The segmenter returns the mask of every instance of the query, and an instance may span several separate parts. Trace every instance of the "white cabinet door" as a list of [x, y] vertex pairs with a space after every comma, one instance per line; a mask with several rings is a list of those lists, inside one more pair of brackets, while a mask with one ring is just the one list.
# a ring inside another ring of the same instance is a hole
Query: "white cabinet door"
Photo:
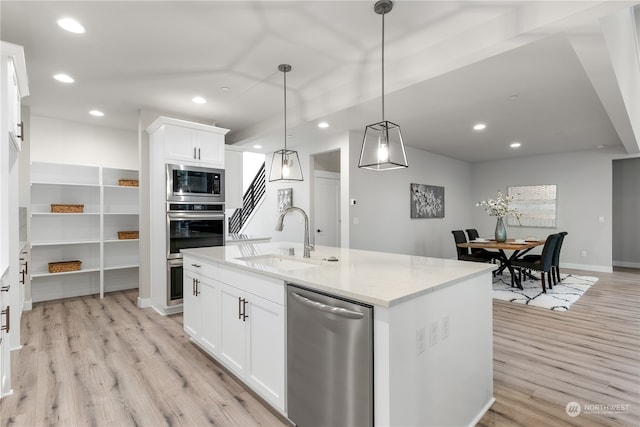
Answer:
[[197, 158], [196, 160], [210, 166], [225, 168], [225, 162], [224, 135], [197, 130], [195, 138], [195, 143]]
[[165, 156], [166, 160], [181, 162], [181, 161], [194, 162], [197, 156], [196, 141], [196, 130], [179, 126], [165, 125], [164, 134]]
[[203, 277], [198, 285], [198, 289], [201, 306], [200, 305], [201, 316], [200, 342], [209, 352], [216, 355], [219, 354], [221, 320], [220, 311], [220, 293], [221, 283]]
[[280, 409], [284, 410], [285, 399], [285, 310], [283, 306], [253, 295], [250, 298], [248, 323], [249, 345], [247, 359], [247, 380], [258, 392]]
[[165, 151], [165, 157], [167, 161], [186, 162], [193, 164], [224, 168], [224, 135], [216, 133], [193, 129], [185, 127], [170, 125], [165, 125], [164, 135]]
[[220, 355], [223, 362], [231, 369], [240, 376], [244, 376], [246, 355], [246, 321], [241, 314], [246, 307], [244, 293], [230, 286], [224, 285], [221, 288], [221, 330]]
[[183, 328], [185, 332], [191, 336], [194, 340], [198, 340], [201, 332], [202, 320], [202, 310], [201, 297], [196, 295], [196, 279], [198, 276], [183, 268], [184, 273], [183, 282]]

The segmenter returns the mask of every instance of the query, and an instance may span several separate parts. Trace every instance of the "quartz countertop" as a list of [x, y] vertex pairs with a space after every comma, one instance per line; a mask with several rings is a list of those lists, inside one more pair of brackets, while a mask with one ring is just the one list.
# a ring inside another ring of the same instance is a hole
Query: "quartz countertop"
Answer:
[[[204, 260], [282, 280], [377, 306], [388, 307], [413, 298], [488, 272], [495, 268], [495, 265], [446, 259], [321, 246], [316, 246], [309, 259], [302, 258], [303, 250], [302, 245], [288, 242], [272, 242], [270, 243], [250, 243], [216, 247], [188, 249], [181, 250], [186, 255], [192, 255]], [[250, 258], [278, 254], [282, 259], [308, 263], [299, 265], [295, 262], [284, 263], [284, 269], [263, 264], [259, 260]], [[288, 256], [290, 247], [294, 249], [295, 256]], [[331, 257], [336, 257], [338, 261], [327, 261]]]

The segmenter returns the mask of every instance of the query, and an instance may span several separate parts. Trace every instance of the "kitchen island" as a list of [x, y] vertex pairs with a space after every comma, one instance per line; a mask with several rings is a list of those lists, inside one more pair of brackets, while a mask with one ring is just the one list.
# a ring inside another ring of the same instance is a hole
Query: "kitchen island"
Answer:
[[308, 259], [302, 258], [303, 245], [284, 242], [244, 244], [221, 247], [183, 250], [185, 271], [184, 328], [196, 343], [237, 376], [281, 413], [287, 416], [286, 381], [286, 283], [293, 283], [311, 289], [373, 306], [374, 418], [376, 426], [408, 426], [475, 425], [493, 402], [491, 265], [453, 260], [317, 246]]

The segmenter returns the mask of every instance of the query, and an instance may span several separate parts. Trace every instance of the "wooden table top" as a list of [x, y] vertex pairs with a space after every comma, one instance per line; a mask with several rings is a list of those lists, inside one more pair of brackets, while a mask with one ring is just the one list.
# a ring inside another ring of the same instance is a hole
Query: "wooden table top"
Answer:
[[515, 239], [507, 239], [507, 242], [497, 242], [494, 240], [489, 240], [482, 242], [470, 241], [472, 242], [456, 244], [459, 247], [473, 248], [496, 249], [519, 250], [530, 249], [544, 244], [545, 240], [526, 241], [523, 243], [515, 243]]

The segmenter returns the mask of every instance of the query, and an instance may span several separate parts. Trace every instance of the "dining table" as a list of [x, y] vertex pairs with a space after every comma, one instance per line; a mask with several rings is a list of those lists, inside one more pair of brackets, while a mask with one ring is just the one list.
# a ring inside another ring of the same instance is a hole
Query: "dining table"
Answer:
[[[503, 242], [499, 242], [493, 239], [484, 239], [480, 238], [466, 243], [458, 243], [457, 246], [464, 248], [479, 248], [498, 251], [501, 265], [495, 272], [495, 274], [501, 274], [507, 268], [511, 275], [511, 283], [513, 287], [514, 283], [519, 289], [523, 289], [519, 277], [515, 274], [512, 262], [519, 259], [538, 246], [544, 245], [545, 239], [540, 240], [536, 239], [508, 239]], [[513, 252], [509, 256], [505, 253], [506, 249]], [[534, 276], [528, 275], [533, 278], [538, 279]]]

